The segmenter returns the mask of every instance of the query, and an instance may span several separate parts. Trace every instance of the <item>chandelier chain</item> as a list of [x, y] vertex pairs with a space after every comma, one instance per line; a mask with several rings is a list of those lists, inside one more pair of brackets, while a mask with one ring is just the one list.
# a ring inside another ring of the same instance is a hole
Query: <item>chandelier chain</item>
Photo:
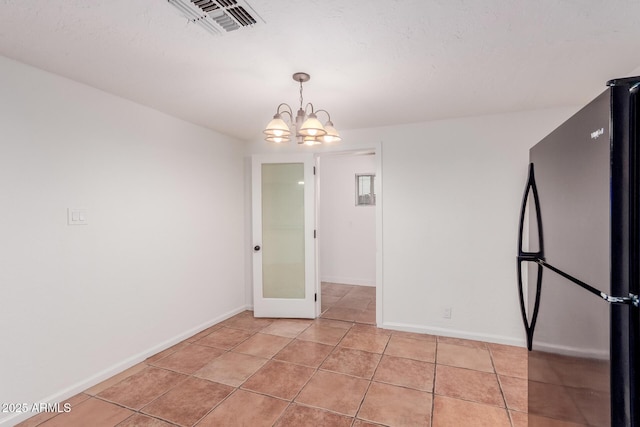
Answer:
[[303, 87], [302, 80], [300, 80], [300, 109], [302, 109], [303, 103]]

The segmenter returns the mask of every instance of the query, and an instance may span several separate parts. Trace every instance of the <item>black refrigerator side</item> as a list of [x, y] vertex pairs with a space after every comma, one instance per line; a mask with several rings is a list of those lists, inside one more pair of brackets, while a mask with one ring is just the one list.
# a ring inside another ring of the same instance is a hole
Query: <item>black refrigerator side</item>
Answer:
[[[638, 169], [640, 165], [638, 147], [640, 143], [638, 131], [638, 95], [640, 79], [636, 78], [612, 80], [608, 84], [611, 88], [611, 209], [611, 290], [614, 295], [628, 295], [633, 298], [638, 295], [640, 224], [640, 183]], [[612, 404], [616, 409], [612, 414], [612, 423], [616, 426], [640, 426], [639, 382], [637, 364], [640, 356], [639, 339], [640, 323], [637, 304], [621, 305], [613, 305], [611, 311], [611, 382]]]
[[[633, 241], [631, 247], [631, 256], [633, 268], [631, 273], [630, 288], [631, 296], [636, 295], [636, 302], [640, 303], [638, 299], [640, 295], [640, 79], [636, 79], [636, 83], [630, 89], [630, 114], [632, 122], [630, 127], [631, 143], [633, 155], [633, 187], [630, 192], [633, 198], [632, 205], [634, 206], [631, 220], [633, 225]], [[630, 362], [632, 379], [631, 388], [631, 418], [634, 426], [640, 426], [640, 368], [638, 364], [640, 360], [640, 309], [636, 303], [631, 309], [630, 318], [631, 331]]]

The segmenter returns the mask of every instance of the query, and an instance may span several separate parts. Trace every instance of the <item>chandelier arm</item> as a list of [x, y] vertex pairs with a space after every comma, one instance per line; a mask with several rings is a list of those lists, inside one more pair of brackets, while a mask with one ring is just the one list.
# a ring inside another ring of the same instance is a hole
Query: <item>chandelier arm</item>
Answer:
[[315, 111], [317, 113], [323, 112], [326, 113], [328, 117], [328, 121], [331, 121], [331, 119], [330, 115], [328, 111], [323, 109], [320, 109]]
[[311, 109], [311, 114], [313, 114], [315, 113], [313, 104], [309, 102], [305, 107], [304, 110], [305, 114], [307, 114], [308, 116], [307, 110], [310, 105]]
[[[291, 118], [292, 116], [292, 108], [286, 103], [281, 103], [277, 108], [277, 114], [288, 113]], [[284, 106], [289, 109], [287, 110], [289, 111], [285, 110], [281, 111], [281, 107], [283, 107]]]
[[292, 113], [289, 111], [285, 110], [280, 113], [281, 114], [285, 114], [285, 113], [290, 116], [289, 117], [290, 123], [294, 123], [294, 121]]

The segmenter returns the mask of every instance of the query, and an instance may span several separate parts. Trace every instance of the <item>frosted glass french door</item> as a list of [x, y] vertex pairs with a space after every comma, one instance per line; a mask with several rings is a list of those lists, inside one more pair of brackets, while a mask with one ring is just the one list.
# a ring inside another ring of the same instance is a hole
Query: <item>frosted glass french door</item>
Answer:
[[253, 279], [254, 295], [254, 316], [262, 317], [316, 318], [315, 292], [315, 261], [314, 220], [315, 183], [313, 171], [314, 163], [313, 154], [285, 154], [272, 156], [253, 156], [252, 163]]

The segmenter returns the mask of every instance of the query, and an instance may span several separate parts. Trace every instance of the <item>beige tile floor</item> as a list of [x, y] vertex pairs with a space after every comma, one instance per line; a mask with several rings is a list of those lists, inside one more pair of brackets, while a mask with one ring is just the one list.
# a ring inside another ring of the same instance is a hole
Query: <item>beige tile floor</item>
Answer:
[[385, 330], [367, 324], [319, 318], [315, 320], [280, 319], [256, 319], [248, 310], [218, 324], [71, 398], [71, 412], [61, 414], [40, 414], [25, 421], [20, 426], [190, 426], [331, 426], [359, 427], [372, 426], [463, 426], [518, 427], [527, 425], [527, 362], [525, 349], [480, 342]]
[[374, 325], [376, 321], [376, 287], [346, 285], [323, 282], [321, 290], [322, 318], [369, 324]]

